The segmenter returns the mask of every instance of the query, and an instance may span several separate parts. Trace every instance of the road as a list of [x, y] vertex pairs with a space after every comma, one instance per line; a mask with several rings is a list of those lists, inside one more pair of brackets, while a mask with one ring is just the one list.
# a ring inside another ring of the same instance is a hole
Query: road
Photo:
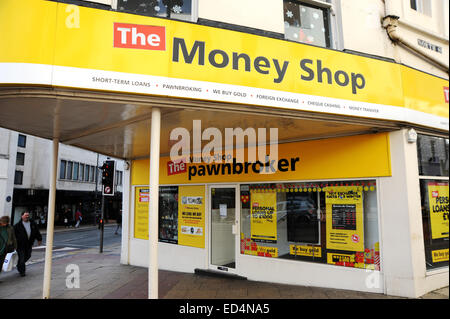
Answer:
[[[100, 248], [100, 230], [96, 227], [91, 227], [84, 229], [77, 229], [59, 230], [54, 233], [53, 258], [59, 258], [75, 253], [81, 249], [96, 248]], [[121, 239], [121, 234], [120, 230], [117, 236], [114, 233], [117, 225], [106, 225], [104, 231], [103, 246], [105, 251], [107, 247], [120, 245]], [[27, 265], [45, 261], [45, 253], [46, 235], [43, 235], [43, 241], [42, 246], [37, 246], [33, 247], [32, 257], [30, 259], [27, 263]]]

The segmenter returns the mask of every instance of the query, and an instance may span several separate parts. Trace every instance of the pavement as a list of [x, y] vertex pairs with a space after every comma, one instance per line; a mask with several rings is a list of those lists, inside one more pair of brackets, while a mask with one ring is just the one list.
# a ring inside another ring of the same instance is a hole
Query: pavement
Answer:
[[[105, 246], [102, 254], [98, 248], [83, 249], [74, 251], [69, 250], [61, 254], [54, 254], [52, 266], [51, 299], [147, 299], [148, 289], [148, 268], [120, 264], [120, 243], [110, 246]], [[269, 283], [208, 276], [190, 273], [183, 273], [159, 270], [159, 299], [315, 299], [407, 299], [379, 294], [333, 289]], [[0, 299], [42, 299], [42, 292], [44, 265], [44, 260], [35, 260], [27, 265], [27, 273], [26, 277], [20, 277], [16, 270], [0, 273]], [[424, 295], [419, 299], [449, 299], [449, 286]], [[79, 283], [74, 279], [79, 272]]]

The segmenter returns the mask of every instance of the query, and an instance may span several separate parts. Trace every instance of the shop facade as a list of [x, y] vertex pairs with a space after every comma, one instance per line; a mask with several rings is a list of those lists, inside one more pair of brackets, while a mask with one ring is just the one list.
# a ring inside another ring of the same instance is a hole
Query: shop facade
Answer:
[[[240, 165], [234, 161], [228, 164], [188, 164], [176, 174], [172, 174], [173, 163], [167, 158], [162, 158], [160, 174], [159, 205], [159, 268], [185, 272], [204, 270], [233, 274], [254, 280], [402, 295], [409, 293], [424, 294], [413, 280], [404, 277], [408, 270], [429, 287], [446, 284], [448, 261], [445, 256], [447, 224], [445, 214], [448, 179], [421, 180], [413, 168], [420, 160], [416, 157], [403, 157], [399, 154], [417, 154], [416, 145], [407, 142], [407, 130], [393, 132], [280, 144], [279, 161], [283, 165], [283, 171], [263, 176], [252, 171], [245, 173], [245, 163]], [[135, 161], [131, 167], [130, 215], [128, 251], [125, 255], [132, 264], [146, 266], [147, 260], [148, 218], [148, 161]], [[438, 175], [444, 176], [448, 170], [444, 164], [448, 156], [448, 139], [418, 135], [420, 140], [433, 140], [442, 147], [437, 152], [441, 164]], [[412, 217], [423, 215], [423, 241], [416, 240], [405, 244], [405, 239], [422, 232], [421, 220]], [[445, 210], [431, 222], [429, 213], [440, 209]], [[427, 235], [430, 229], [442, 229], [437, 238]], [[429, 193], [437, 190], [442, 198], [429, 200]], [[197, 174], [203, 167], [206, 173]]]
[[[49, 1], [5, 1], [2, 5], [17, 13], [0, 16], [0, 24], [21, 22], [24, 26], [4, 36], [10, 45], [0, 50], [1, 105], [8, 116], [1, 117], [1, 125], [9, 128], [20, 124], [27, 132], [127, 160], [123, 181], [123, 204], [122, 263], [153, 268], [149, 240], [157, 235], [148, 229], [158, 229], [158, 268], [182, 272], [209, 271], [240, 276], [252, 280], [373, 292], [399, 296], [415, 297], [448, 284], [448, 80], [396, 63], [294, 42], [183, 22], [94, 9]], [[155, 188], [150, 189], [150, 148], [156, 149], [159, 162], [157, 228], [149, 219]], [[48, 126], [35, 125], [35, 118], [17, 116], [18, 102], [25, 113], [40, 105], [39, 120]], [[155, 109], [161, 116], [161, 127], [150, 134], [150, 121], [155, 119]], [[20, 15], [32, 6], [33, 16]], [[257, 136], [255, 145], [248, 142], [251, 136]], [[155, 135], [159, 143], [149, 142]], [[52, 17], [42, 23], [42, 16]]]

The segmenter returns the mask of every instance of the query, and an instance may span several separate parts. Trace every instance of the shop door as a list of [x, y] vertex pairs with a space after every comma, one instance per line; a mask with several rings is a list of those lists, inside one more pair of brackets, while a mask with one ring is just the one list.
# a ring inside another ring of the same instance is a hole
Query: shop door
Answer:
[[236, 238], [239, 233], [238, 228], [238, 215], [237, 190], [237, 186], [221, 186], [210, 186], [210, 252], [210, 269], [232, 273], [236, 273], [236, 243], [238, 242]]

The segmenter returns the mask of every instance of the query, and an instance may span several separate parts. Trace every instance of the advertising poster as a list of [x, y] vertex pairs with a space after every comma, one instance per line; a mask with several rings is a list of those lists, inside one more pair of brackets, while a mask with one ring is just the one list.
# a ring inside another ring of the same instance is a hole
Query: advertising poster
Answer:
[[329, 187], [326, 191], [326, 221], [327, 249], [343, 250], [348, 251], [364, 251], [364, 237], [363, 214], [362, 188], [357, 186], [338, 186], [334, 187]]
[[432, 251], [432, 259], [433, 263], [448, 261], [449, 261], [449, 249], [447, 248], [448, 249], [436, 250]]
[[277, 194], [274, 192], [263, 193], [253, 192], [251, 196], [251, 239], [256, 242], [271, 243], [277, 243], [277, 213], [276, 198]]
[[449, 237], [449, 195], [448, 182], [430, 182], [426, 185], [428, 186], [428, 191], [430, 214], [431, 229], [432, 239], [447, 238]]
[[298, 256], [317, 257], [322, 257], [321, 247], [320, 246], [316, 246], [296, 245], [290, 245], [290, 255]]
[[346, 266], [353, 267], [356, 261], [356, 257], [355, 255], [343, 254], [332, 253], [328, 253], [327, 256], [327, 263], [342, 266]]
[[257, 249], [257, 256], [264, 257], [278, 258], [278, 249], [277, 247], [273, 247], [259, 246], [258, 244]]
[[178, 205], [179, 209], [178, 214], [178, 244], [181, 245], [201, 248], [205, 248], [205, 186], [179, 186]]
[[148, 221], [149, 199], [149, 190], [148, 186], [144, 187], [135, 187], [135, 210], [134, 233], [134, 238], [148, 240]]

